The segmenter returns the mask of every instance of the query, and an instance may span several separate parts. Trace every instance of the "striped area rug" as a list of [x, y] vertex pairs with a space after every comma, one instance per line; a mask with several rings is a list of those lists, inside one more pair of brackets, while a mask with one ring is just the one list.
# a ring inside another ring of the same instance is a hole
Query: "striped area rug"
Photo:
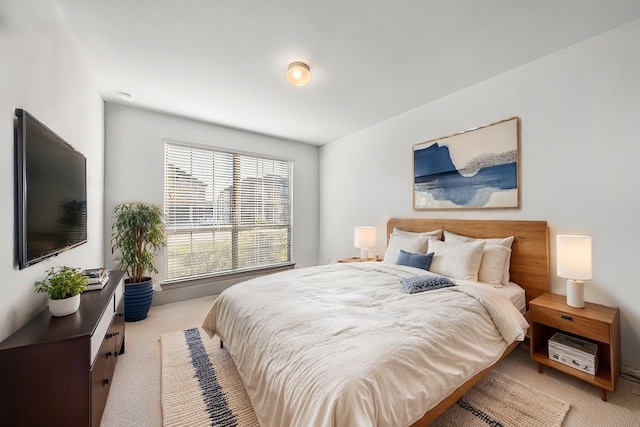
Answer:
[[205, 332], [197, 328], [161, 335], [162, 376], [161, 381], [161, 396], [164, 427], [186, 427], [205, 426], [228, 427], [259, 427], [258, 422], [243, 384], [228, 351], [219, 348], [218, 341], [209, 339]]
[[531, 388], [505, 375], [493, 370], [472, 388], [451, 407], [431, 424], [432, 427], [457, 427], [461, 426], [478, 427], [561, 427], [570, 407], [568, 403], [549, 396], [540, 391]]
[[[218, 347], [217, 340], [210, 340], [200, 328], [161, 335], [162, 363], [162, 400], [163, 422], [164, 427], [226, 426], [253, 427], [259, 425], [243, 384], [232, 360], [227, 351]], [[494, 370], [477, 384], [446, 412], [434, 422], [431, 426], [444, 427], [462, 426], [475, 427], [560, 427], [567, 414], [570, 404], [546, 395]]]

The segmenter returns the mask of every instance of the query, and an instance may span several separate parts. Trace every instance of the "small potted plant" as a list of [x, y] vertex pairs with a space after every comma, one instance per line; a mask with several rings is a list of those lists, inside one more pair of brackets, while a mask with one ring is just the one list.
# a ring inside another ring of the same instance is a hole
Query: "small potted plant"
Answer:
[[155, 253], [166, 244], [164, 226], [164, 217], [161, 209], [155, 205], [140, 203], [126, 203], [116, 206], [113, 213], [112, 234], [111, 238], [112, 252], [119, 251], [115, 259], [119, 268], [126, 271], [128, 277], [125, 281], [125, 320], [131, 322], [145, 319], [152, 302], [153, 292], [152, 279], [144, 274], [157, 273], [155, 266]]
[[48, 269], [46, 278], [42, 281], [35, 282], [36, 292], [41, 293], [47, 293], [49, 297], [49, 308], [50, 312], [53, 316], [60, 317], [75, 313], [78, 309], [80, 304], [80, 295], [86, 288], [88, 280], [79, 269], [66, 266]]

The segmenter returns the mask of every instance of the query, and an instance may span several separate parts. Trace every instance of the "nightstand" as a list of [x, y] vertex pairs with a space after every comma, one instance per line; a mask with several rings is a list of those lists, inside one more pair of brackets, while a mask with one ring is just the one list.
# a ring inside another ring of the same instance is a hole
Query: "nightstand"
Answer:
[[359, 257], [352, 257], [350, 258], [339, 259], [337, 263], [347, 263], [358, 262], [377, 261], [382, 261], [382, 259], [378, 258], [371, 258], [363, 259]]
[[[600, 389], [601, 400], [606, 401], [606, 392], [615, 390], [621, 367], [620, 336], [620, 321], [618, 308], [614, 308], [592, 303], [585, 302], [585, 308], [576, 308], [566, 305], [566, 296], [547, 293], [536, 298], [530, 302], [531, 321], [530, 334], [530, 350], [531, 358], [539, 363], [539, 373], [543, 372], [544, 366], [548, 366], [594, 385]], [[549, 358], [548, 347], [548, 341], [555, 332], [560, 332], [592, 342], [598, 346], [599, 365], [595, 376], [568, 366]]]

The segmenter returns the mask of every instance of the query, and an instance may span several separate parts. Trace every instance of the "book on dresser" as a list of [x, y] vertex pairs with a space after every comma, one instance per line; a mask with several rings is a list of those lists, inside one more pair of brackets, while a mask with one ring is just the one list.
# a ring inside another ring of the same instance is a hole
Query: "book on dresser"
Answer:
[[103, 268], [95, 268], [83, 270], [82, 274], [88, 278], [88, 284], [85, 291], [98, 290], [102, 290], [108, 281], [108, 272]]

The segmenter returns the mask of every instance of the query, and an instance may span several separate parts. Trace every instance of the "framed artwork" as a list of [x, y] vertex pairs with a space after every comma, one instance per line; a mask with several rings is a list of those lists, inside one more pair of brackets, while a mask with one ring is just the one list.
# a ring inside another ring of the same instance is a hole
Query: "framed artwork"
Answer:
[[513, 117], [498, 122], [417, 144], [413, 146], [413, 206], [415, 210], [449, 209], [519, 208], [520, 199], [518, 180], [519, 170], [520, 117]]

